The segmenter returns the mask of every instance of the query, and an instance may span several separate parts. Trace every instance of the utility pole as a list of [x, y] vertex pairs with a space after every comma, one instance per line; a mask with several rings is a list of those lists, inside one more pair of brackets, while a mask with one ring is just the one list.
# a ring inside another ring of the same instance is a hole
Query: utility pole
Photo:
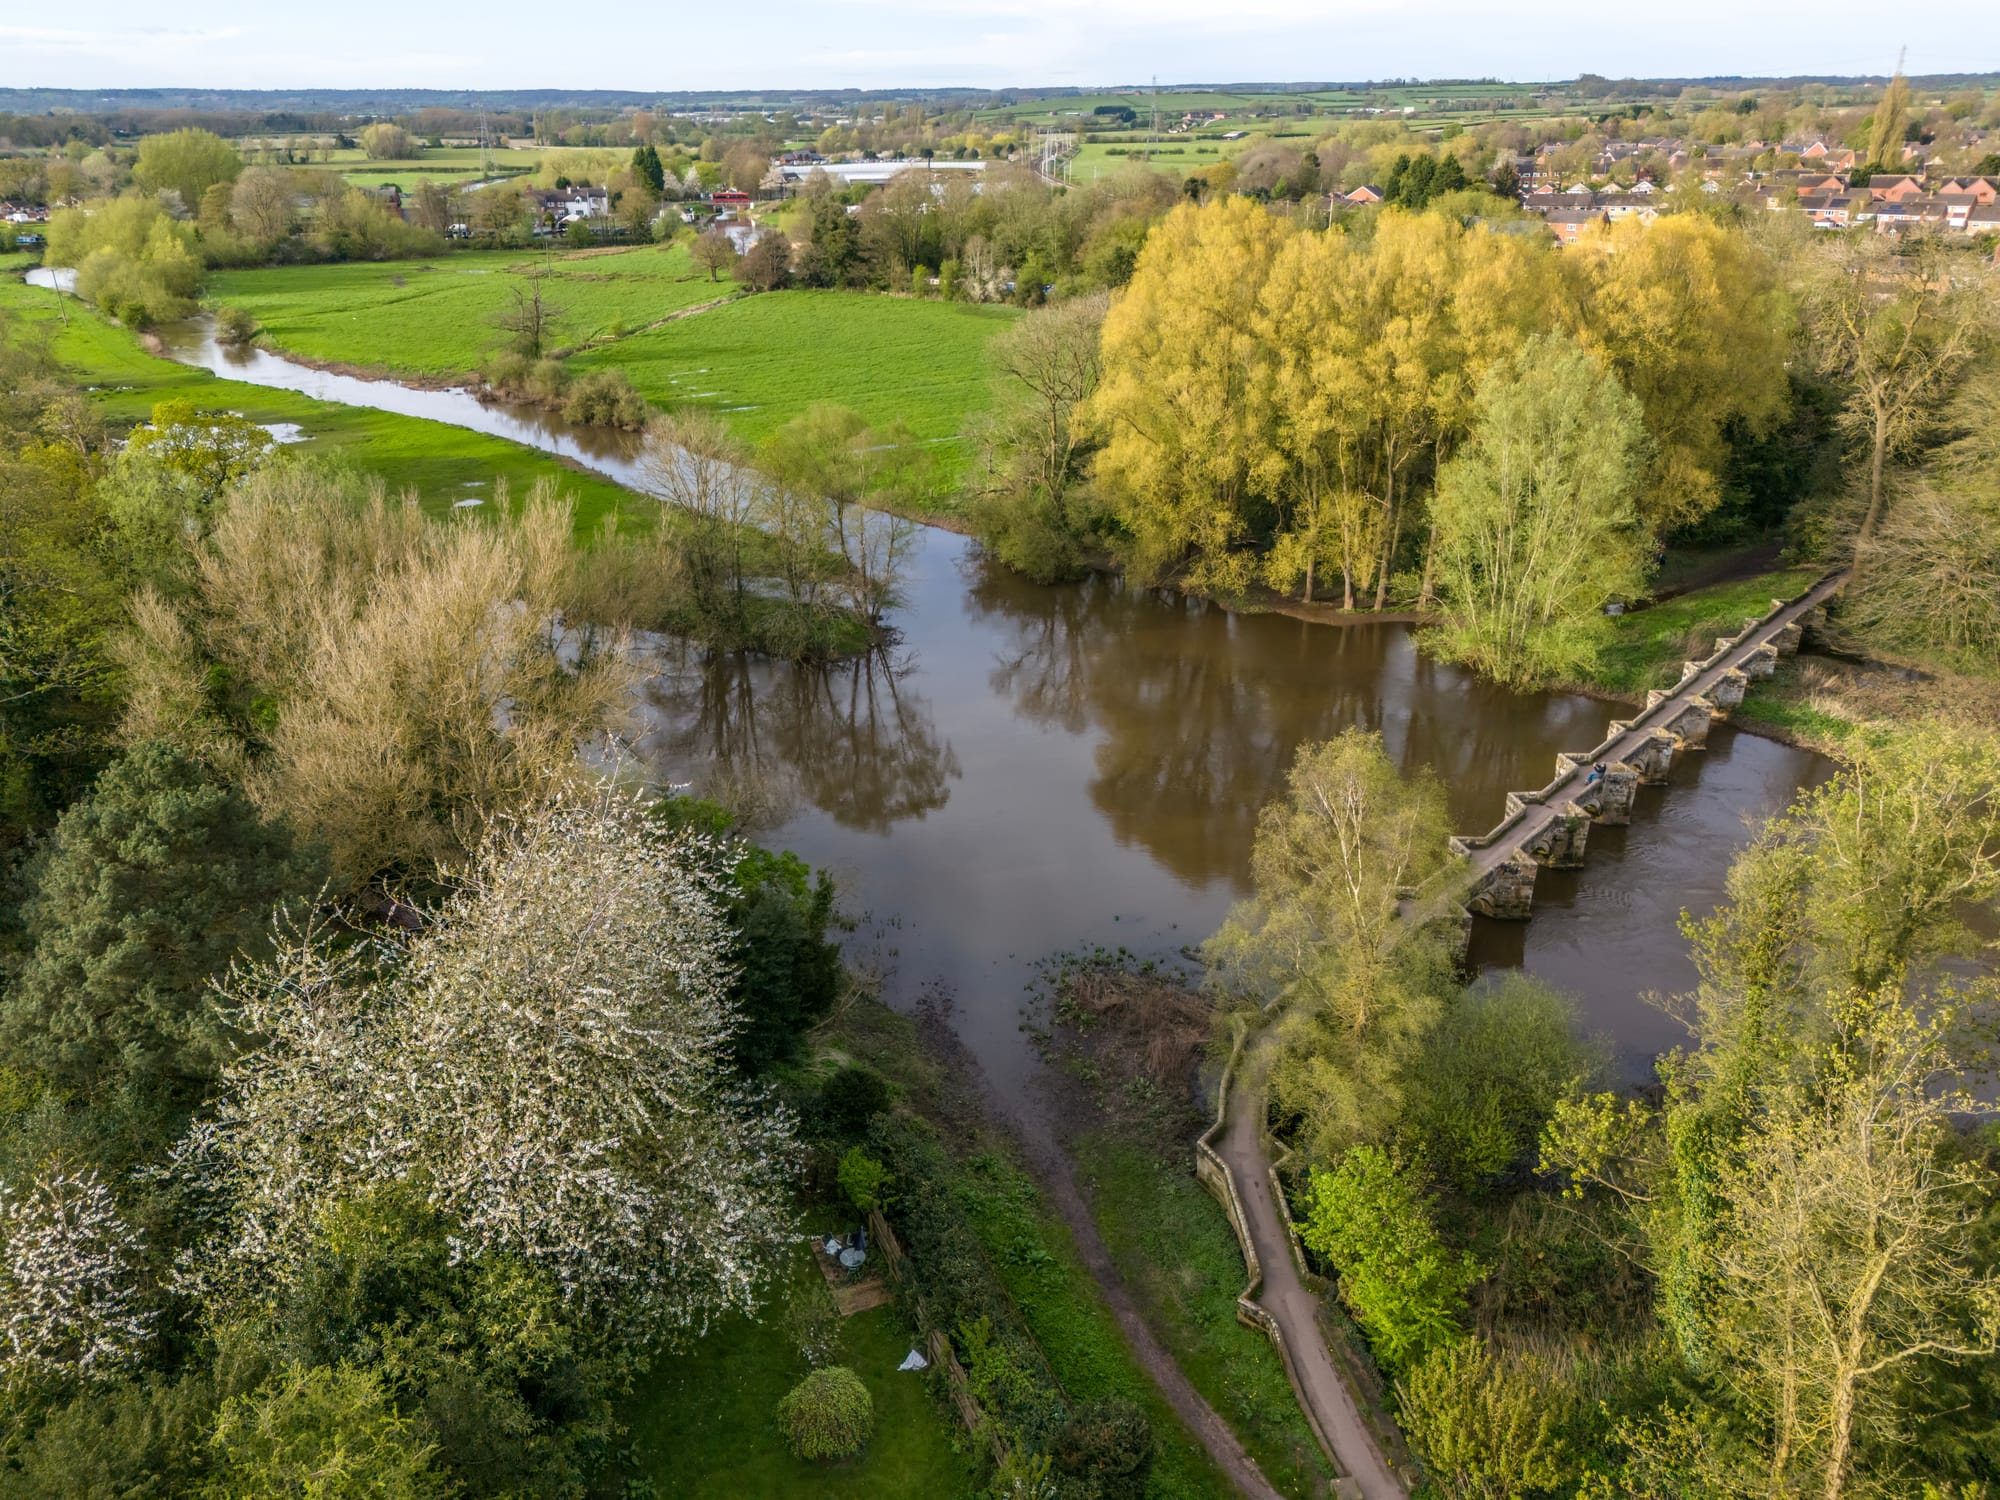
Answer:
[[1150, 166], [1157, 143], [1159, 128], [1159, 114], [1157, 84], [1157, 74], [1151, 77], [1150, 110], [1150, 120], [1146, 156], [1146, 160]]

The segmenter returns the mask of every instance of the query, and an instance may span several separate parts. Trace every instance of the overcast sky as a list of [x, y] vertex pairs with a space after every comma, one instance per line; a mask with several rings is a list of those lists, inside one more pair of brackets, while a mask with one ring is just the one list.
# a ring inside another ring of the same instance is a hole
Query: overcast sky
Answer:
[[1898, 12], [1873, 0], [1683, 0], [1673, 5], [1566, 6], [1439, 0], [854, 0], [832, 4], [777, 0], [744, 6], [693, 0], [587, 6], [508, 0], [351, 0], [331, 7], [294, 0], [95, 0], [89, 7], [11, 0], [0, 6], [0, 85], [63, 87], [597, 87], [623, 89], [1063, 85], [1340, 79], [1415, 77], [1567, 78], [1586, 71], [1617, 77], [1884, 73], [1907, 40], [1911, 73], [2000, 70], [2000, 0], [1931, 0], [1908, 38], [1892, 33]]

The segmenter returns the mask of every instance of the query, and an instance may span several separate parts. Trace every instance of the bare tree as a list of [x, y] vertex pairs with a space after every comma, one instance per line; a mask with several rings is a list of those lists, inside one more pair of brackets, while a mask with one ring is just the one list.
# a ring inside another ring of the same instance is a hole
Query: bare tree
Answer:
[[1012, 446], [1016, 474], [1046, 496], [1060, 525], [1068, 525], [1067, 497], [1080, 478], [1090, 447], [1073, 420], [1078, 407], [1094, 392], [1101, 372], [1100, 329], [1109, 304], [1108, 293], [1074, 299], [1032, 312], [992, 344], [995, 365], [1018, 384], [1015, 394], [1018, 411], [1003, 440]]
[[754, 290], [766, 292], [781, 289], [789, 282], [791, 271], [791, 246], [789, 238], [780, 230], [767, 230], [757, 238], [738, 265], [735, 273], [738, 280]]
[[1993, 334], [1991, 293], [1978, 284], [1956, 280], [1940, 248], [1924, 242], [1909, 254], [1876, 235], [1857, 240], [1845, 239], [1823, 252], [1807, 281], [1803, 305], [1813, 356], [1825, 373], [1847, 388], [1843, 424], [1866, 444], [1869, 454], [1868, 506], [1856, 542], [1864, 548], [1878, 528], [1885, 502], [1885, 470], [1889, 458], [1907, 449], [1929, 423], [1940, 400]]
[[530, 272], [526, 286], [511, 286], [512, 305], [493, 316], [494, 326], [509, 334], [515, 350], [530, 358], [541, 358], [556, 325], [565, 314], [563, 308], [544, 297], [542, 272]]
[[740, 603], [745, 587], [745, 549], [754, 530], [766, 483], [716, 418], [699, 412], [676, 412], [654, 418], [647, 429], [640, 463], [649, 491], [680, 510], [684, 516], [690, 576], [697, 593], [711, 603], [727, 591]]
[[289, 233], [296, 215], [296, 196], [291, 173], [283, 168], [260, 166], [246, 169], [238, 178], [230, 191], [229, 216], [234, 229], [247, 238], [268, 245], [284, 238]]

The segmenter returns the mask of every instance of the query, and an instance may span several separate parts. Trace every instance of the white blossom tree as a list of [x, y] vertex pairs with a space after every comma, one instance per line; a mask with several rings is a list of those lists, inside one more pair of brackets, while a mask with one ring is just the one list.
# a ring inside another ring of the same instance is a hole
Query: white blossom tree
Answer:
[[109, 1191], [93, 1171], [55, 1162], [38, 1174], [23, 1192], [0, 1181], [0, 1382], [89, 1379], [122, 1370], [135, 1363], [152, 1334], [152, 1313], [143, 1306], [138, 1284], [143, 1238], [124, 1222]]
[[224, 1288], [287, 1271], [325, 1205], [386, 1180], [409, 1182], [458, 1223], [463, 1255], [504, 1249], [546, 1266], [573, 1300], [651, 1334], [699, 1326], [721, 1309], [751, 1307], [788, 1227], [787, 1200], [796, 1154], [792, 1119], [766, 1095], [734, 1080], [727, 1044], [739, 1021], [728, 998], [730, 934], [721, 912], [722, 849], [700, 835], [667, 835], [631, 800], [561, 803], [497, 829], [483, 844], [460, 889], [418, 934], [391, 948], [342, 954], [327, 931], [303, 932], [269, 963], [232, 975], [225, 992], [262, 1045], [228, 1067], [217, 1116], [184, 1143], [178, 1168], [225, 1206], [220, 1235], [190, 1271]]

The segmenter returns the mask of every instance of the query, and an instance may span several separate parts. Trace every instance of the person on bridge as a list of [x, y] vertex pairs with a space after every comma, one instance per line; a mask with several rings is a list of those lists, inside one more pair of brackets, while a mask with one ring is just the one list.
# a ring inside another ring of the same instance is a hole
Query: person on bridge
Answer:
[[1606, 765], [1602, 761], [1594, 764], [1586, 779], [1585, 786], [1587, 788], [1603, 779], [1606, 772]]

